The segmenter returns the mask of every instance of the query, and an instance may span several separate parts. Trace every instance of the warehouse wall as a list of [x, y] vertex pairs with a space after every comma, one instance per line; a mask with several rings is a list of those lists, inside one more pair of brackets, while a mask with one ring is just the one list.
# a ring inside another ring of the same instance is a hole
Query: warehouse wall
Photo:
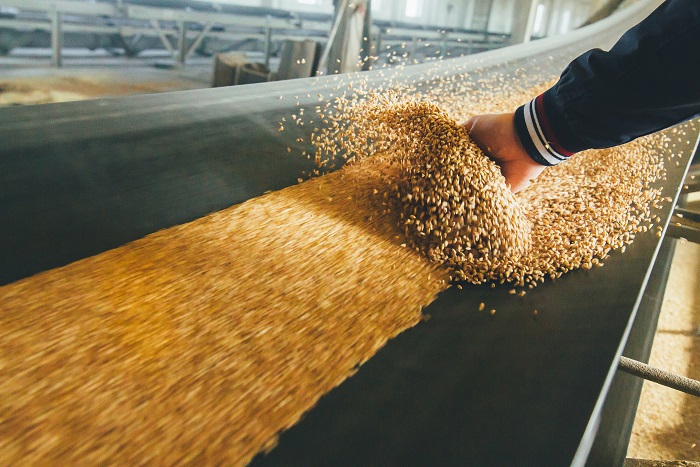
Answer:
[[[514, 14], [524, 14], [514, 11], [515, 0], [372, 0], [372, 13], [377, 19], [407, 22], [418, 24], [481, 29], [486, 25], [491, 32], [509, 33], [512, 27]], [[538, 0], [534, 37], [553, 36], [573, 29], [585, 21], [606, 0]], [[219, 2], [252, 6], [262, 6], [297, 11], [333, 13], [333, 0], [218, 0]]]

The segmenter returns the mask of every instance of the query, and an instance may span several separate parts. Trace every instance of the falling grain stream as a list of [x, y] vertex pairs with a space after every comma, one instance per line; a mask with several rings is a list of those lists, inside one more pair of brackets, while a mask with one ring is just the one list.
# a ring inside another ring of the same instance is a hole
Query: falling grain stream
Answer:
[[420, 321], [421, 311], [445, 285], [446, 276], [416, 252], [403, 246], [398, 226], [374, 210], [371, 196], [379, 173], [356, 166], [255, 199], [184, 225], [164, 230], [119, 248], [0, 288], [0, 458], [5, 462], [97, 463], [102, 462], [217, 462], [244, 464], [263, 446], [271, 446], [277, 432], [291, 425], [325, 393], [340, 383], [393, 336]]

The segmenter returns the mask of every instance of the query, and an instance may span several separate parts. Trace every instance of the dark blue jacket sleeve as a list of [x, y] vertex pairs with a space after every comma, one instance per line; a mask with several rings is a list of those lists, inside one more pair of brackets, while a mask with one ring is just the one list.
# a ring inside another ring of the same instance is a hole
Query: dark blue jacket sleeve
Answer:
[[585, 53], [570, 63], [554, 86], [535, 99], [516, 110], [515, 121], [516, 129], [523, 145], [533, 159], [544, 165], [555, 165], [575, 153], [586, 149], [612, 147], [681, 122], [700, 114], [700, 0], [667, 0], [642, 22], [625, 33], [609, 52], [597, 49]]

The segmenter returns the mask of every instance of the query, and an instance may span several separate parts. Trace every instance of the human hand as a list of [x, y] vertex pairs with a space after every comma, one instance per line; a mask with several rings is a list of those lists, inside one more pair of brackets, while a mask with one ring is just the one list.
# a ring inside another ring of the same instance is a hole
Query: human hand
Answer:
[[472, 140], [483, 150], [486, 155], [499, 165], [508, 185], [513, 193], [517, 193], [528, 186], [546, 167], [533, 160], [528, 154], [522, 145], [515, 129], [513, 112], [503, 114], [488, 114], [471, 117], [464, 125], [468, 131]]

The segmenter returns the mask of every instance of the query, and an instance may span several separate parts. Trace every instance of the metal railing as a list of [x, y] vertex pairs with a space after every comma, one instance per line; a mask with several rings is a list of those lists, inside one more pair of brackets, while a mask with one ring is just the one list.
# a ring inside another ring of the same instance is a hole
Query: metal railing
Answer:
[[[261, 47], [267, 64], [273, 51], [272, 42], [302, 37], [315, 39], [322, 43], [327, 40], [332, 20], [331, 14], [304, 13], [264, 8], [240, 7], [196, 3], [165, 1], [159, 6], [154, 2], [120, 0], [100, 2], [92, 2], [73, 0], [0, 0], [0, 53], [10, 53], [13, 48], [50, 45], [52, 53], [51, 63], [55, 66], [62, 66], [62, 50], [66, 47], [98, 43], [107, 44], [113, 49], [123, 49], [126, 55], [135, 56], [144, 50], [163, 49], [178, 63], [183, 64], [196, 52], [205, 51], [210, 44], [219, 43], [219, 48], [231, 50], [232, 44], [251, 40]], [[415, 59], [419, 54], [417, 43], [430, 44], [442, 55], [446, 55], [448, 49], [460, 51], [464, 54], [501, 47], [508, 44], [509, 35], [461, 28], [444, 28], [383, 21], [374, 21], [373, 30], [376, 47], [373, 55], [379, 56], [380, 48], [391, 51], [401, 46], [405, 49], [407, 43], [410, 57]], [[108, 40], [95, 41], [95, 36]]]

